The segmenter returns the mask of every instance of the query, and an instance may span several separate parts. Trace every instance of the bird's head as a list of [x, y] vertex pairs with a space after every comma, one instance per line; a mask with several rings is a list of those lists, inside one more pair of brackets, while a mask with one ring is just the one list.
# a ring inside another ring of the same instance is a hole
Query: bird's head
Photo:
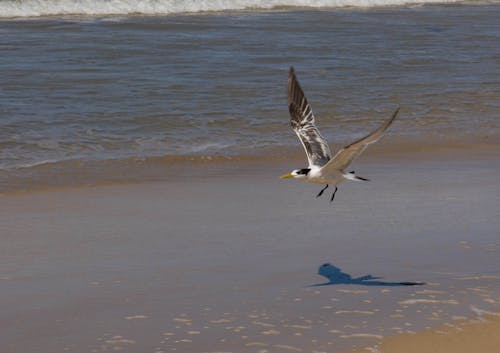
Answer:
[[306, 178], [311, 169], [307, 168], [303, 168], [305, 169], [297, 169], [287, 174], [280, 176], [281, 179], [288, 178], [295, 178], [299, 179]]

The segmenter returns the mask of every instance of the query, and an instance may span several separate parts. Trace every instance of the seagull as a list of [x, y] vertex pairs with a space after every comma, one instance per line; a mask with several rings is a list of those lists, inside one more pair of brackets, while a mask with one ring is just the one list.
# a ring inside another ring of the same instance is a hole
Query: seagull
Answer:
[[355, 175], [354, 171], [348, 172], [344, 171], [351, 163], [358, 156], [371, 144], [379, 140], [382, 135], [393, 122], [398, 114], [399, 108], [395, 111], [391, 117], [387, 120], [376, 130], [364, 137], [340, 149], [333, 157], [327, 141], [321, 135], [315, 124], [315, 117], [309, 104], [298, 81], [293, 67], [291, 67], [289, 72], [288, 83], [288, 105], [291, 118], [291, 127], [297, 135], [305, 150], [309, 164], [307, 168], [296, 169], [289, 173], [281, 176], [280, 178], [292, 178], [318, 184], [325, 184], [324, 188], [315, 196], [319, 198], [330, 185], [334, 185], [335, 189], [329, 201], [332, 202], [338, 189], [336, 185], [346, 180], [365, 181], [369, 181], [368, 179]]

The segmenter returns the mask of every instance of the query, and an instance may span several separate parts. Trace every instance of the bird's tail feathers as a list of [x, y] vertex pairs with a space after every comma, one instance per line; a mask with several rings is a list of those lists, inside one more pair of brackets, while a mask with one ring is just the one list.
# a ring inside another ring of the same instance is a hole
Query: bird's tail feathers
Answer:
[[356, 175], [352, 172], [344, 174], [344, 177], [349, 180], [360, 181], [370, 181], [369, 179], [361, 177]]

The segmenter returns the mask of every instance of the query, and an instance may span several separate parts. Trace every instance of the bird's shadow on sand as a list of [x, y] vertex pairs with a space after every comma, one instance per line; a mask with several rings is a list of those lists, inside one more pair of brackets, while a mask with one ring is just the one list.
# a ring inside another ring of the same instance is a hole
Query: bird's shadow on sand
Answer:
[[329, 263], [325, 263], [319, 267], [318, 274], [328, 279], [329, 282], [318, 284], [311, 285], [311, 287], [324, 286], [330, 285], [345, 284], [353, 284], [367, 286], [404, 286], [425, 285], [425, 282], [392, 282], [378, 281], [383, 277], [375, 277], [371, 275], [367, 275], [355, 278], [348, 274], [344, 272], [339, 268]]

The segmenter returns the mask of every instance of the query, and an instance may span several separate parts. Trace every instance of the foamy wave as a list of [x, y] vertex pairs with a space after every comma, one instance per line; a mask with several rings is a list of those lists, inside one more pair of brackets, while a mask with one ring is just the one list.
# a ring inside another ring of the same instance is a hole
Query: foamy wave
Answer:
[[[391, 6], [415, 4], [448, 3], [466, 2], [462, 0], [367, 0], [206, 0], [202, 1], [182, 0], [4, 0], [0, 0], [0, 18], [29, 17], [74, 15], [96, 16], [140, 14], [147, 15], [181, 13], [254, 9], [271, 9], [281, 7], [345, 7], [349, 6], [356, 7]], [[485, 2], [498, 2], [494, 0]]]
[[458, 301], [454, 300], [444, 300], [424, 299], [407, 299], [409, 300], [400, 301], [399, 304], [403, 305], [424, 304], [443, 304], [458, 305], [459, 303]]

